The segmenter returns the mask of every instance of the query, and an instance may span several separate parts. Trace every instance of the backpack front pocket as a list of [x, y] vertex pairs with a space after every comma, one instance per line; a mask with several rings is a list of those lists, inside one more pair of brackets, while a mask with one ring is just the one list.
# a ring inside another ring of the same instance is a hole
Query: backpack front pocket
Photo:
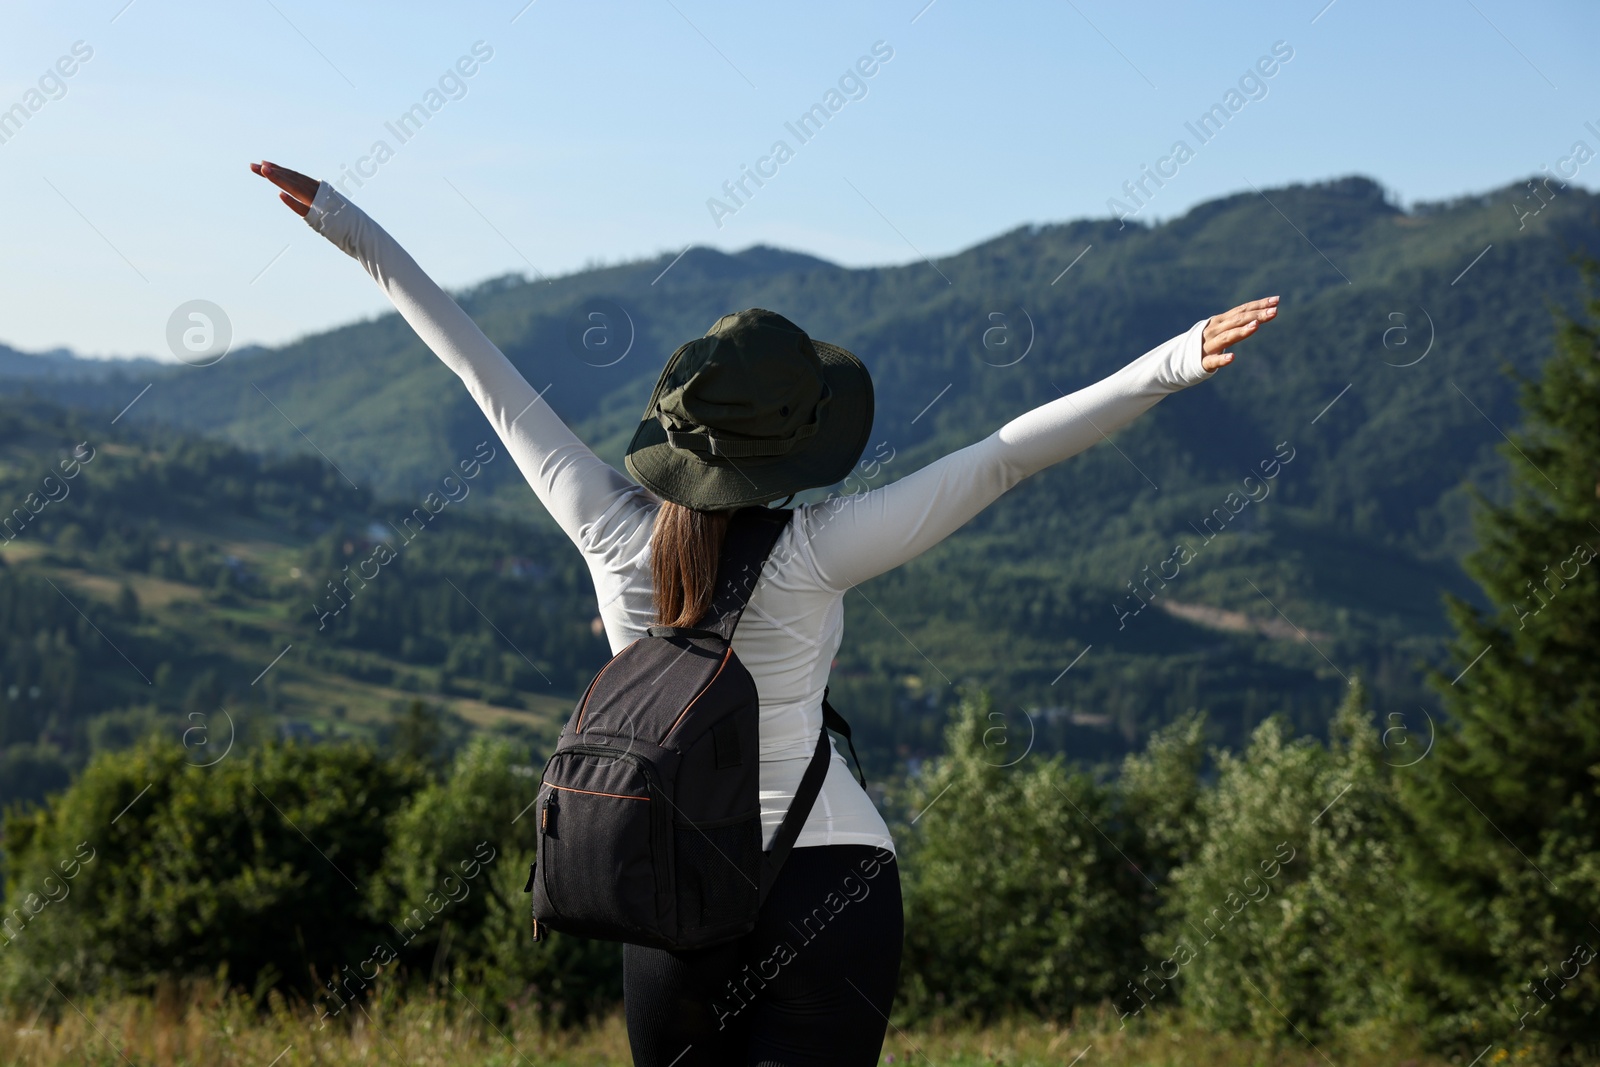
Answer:
[[696, 824], [678, 821], [673, 828], [678, 916], [681, 935], [686, 938], [703, 937], [730, 929], [747, 929], [753, 924], [758, 910], [762, 855], [760, 809], [734, 818]]
[[615, 940], [621, 932], [648, 942], [662, 937], [660, 918], [669, 887], [666, 883], [671, 844], [663, 838], [670, 823], [670, 804], [647, 764], [637, 755], [616, 752], [603, 746], [577, 746], [554, 754], [547, 766], [534, 809], [539, 820], [538, 875], [534, 911], [566, 932]]

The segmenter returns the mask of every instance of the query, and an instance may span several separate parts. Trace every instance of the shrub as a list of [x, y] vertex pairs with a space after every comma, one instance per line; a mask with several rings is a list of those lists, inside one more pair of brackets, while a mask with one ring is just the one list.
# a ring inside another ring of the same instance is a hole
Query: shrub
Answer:
[[1364, 1021], [1395, 997], [1399, 988], [1390, 957], [1391, 916], [1405, 908], [1405, 889], [1399, 883], [1392, 787], [1365, 705], [1365, 688], [1355, 681], [1337, 714], [1329, 747], [1309, 738], [1287, 739], [1281, 718], [1269, 718], [1256, 729], [1244, 757], [1219, 752], [1217, 783], [1201, 795], [1197, 810], [1203, 828], [1194, 860], [1175, 869], [1163, 907], [1163, 929], [1149, 938], [1137, 988], [1118, 1003], [1131, 1016], [1177, 991], [1185, 1005], [1203, 1025], [1295, 1038], [1296, 1029], [1311, 1036]]
[[538, 778], [514, 773], [519, 751], [504, 740], [480, 737], [462, 751], [445, 779], [418, 792], [393, 820], [391, 844], [382, 879], [375, 882], [374, 904], [393, 926], [398, 954], [416, 966], [446, 976], [491, 1014], [533, 1003], [552, 1021], [573, 1022], [615, 1005], [621, 998], [621, 945], [550, 933], [539, 944], [532, 941], [528, 896], [522, 890], [536, 848], [537, 824], [530, 807], [538, 793]]
[[5, 825], [7, 919], [0, 951], [0, 988], [30, 996], [49, 992], [48, 981], [68, 992], [100, 986], [150, 990], [161, 977], [222, 974], [249, 990], [279, 985], [305, 993], [366, 956], [383, 927], [371, 908], [368, 891], [387, 848], [387, 819], [420, 783], [419, 775], [355, 745], [266, 744], [202, 769], [190, 764], [184, 747], [152, 739], [129, 751], [96, 756], [77, 780], [45, 809], [10, 816]]
[[908, 808], [919, 813], [897, 836], [906, 855], [902, 867], [906, 905], [906, 938], [900, 1004], [911, 1015], [943, 1014], [993, 1019], [1018, 1010], [1057, 1017], [1110, 996], [1129, 972], [1139, 940], [1147, 883], [1125, 853], [1131, 839], [1115, 816], [1112, 793], [1083, 775], [1068, 773], [1060, 758], [1025, 757], [1020, 763], [993, 744], [998, 714], [987, 693], [962, 698], [946, 734], [946, 755], [914, 785]]

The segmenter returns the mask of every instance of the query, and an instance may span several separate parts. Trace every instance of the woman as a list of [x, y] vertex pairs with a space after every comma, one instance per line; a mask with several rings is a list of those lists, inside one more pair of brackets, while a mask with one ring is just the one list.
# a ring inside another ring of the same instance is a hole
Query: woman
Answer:
[[[873, 420], [872, 386], [862, 363], [844, 349], [812, 340], [784, 317], [757, 308], [725, 317], [708, 332], [716, 344], [688, 343], [669, 360], [627, 454], [633, 482], [590, 452], [468, 317], [383, 229], [330, 185], [263, 161], [250, 168], [282, 189], [280, 198], [318, 232], [361, 263], [425, 343], [462, 379], [541, 501], [587, 559], [614, 654], [656, 624], [691, 625], [708, 609], [720, 544], [731, 510], [841, 481], [861, 457]], [[1209, 378], [1234, 358], [1228, 348], [1276, 316], [1275, 295], [1200, 322], [1098, 382], [1025, 413], [984, 439], [878, 489], [798, 507], [770, 556], [734, 637], [735, 652], [756, 680], [760, 700], [762, 825], [769, 843], [795, 791], [821, 729], [823, 691], [841, 638], [844, 592], [934, 547], [1021, 479], [1084, 450], [1172, 393]], [[836, 750], [820, 793], [752, 933], [734, 942], [684, 954], [630, 945], [624, 948], [625, 1012], [636, 1064], [662, 1067], [707, 1064], [871, 1064], [878, 1060], [897, 983], [903, 931], [899, 877], [889, 829]], [[677, 364], [690, 350], [697, 352], [692, 373]]]

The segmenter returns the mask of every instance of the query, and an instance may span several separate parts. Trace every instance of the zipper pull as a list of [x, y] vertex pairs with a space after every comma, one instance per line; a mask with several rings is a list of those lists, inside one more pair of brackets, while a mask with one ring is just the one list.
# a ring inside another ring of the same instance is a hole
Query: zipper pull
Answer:
[[[539, 921], [530, 903], [530, 915], [532, 927], [532, 938], [533, 942], [539, 942], [542, 936]], [[531, 893], [534, 889], [537, 860], [530, 863], [528, 878], [524, 888], [524, 893]]]
[[548, 794], [541, 813], [541, 832], [549, 836], [555, 836], [556, 817], [559, 812], [559, 806], [556, 790], [552, 789]]

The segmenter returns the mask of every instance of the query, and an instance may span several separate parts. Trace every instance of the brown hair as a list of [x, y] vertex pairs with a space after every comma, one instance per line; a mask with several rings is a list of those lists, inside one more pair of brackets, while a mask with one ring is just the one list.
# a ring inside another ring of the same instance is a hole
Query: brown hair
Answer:
[[703, 511], [664, 500], [654, 520], [651, 551], [653, 597], [658, 625], [692, 626], [699, 622], [711, 605], [720, 553], [732, 510]]

